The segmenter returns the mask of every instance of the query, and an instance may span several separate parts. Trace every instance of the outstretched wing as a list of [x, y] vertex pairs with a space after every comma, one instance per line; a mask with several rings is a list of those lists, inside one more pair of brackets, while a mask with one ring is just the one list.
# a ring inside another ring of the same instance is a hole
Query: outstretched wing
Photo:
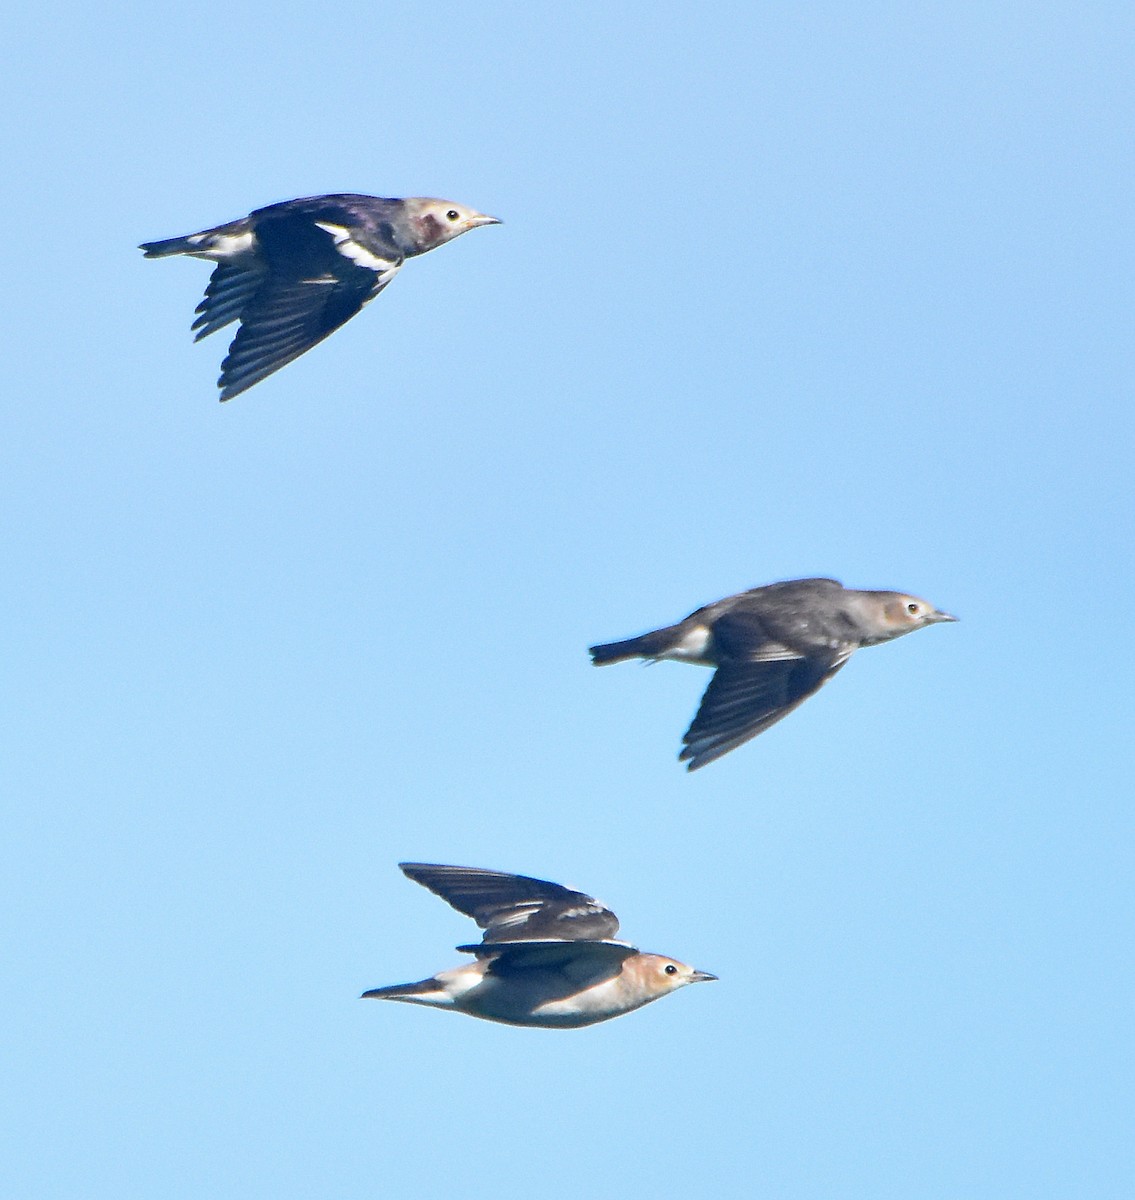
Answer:
[[619, 927], [616, 916], [592, 897], [551, 882], [524, 876], [476, 868], [420, 863], [401, 863], [401, 868], [408, 878], [426, 887], [486, 930], [483, 944], [503, 942], [540, 941], [561, 943], [565, 941], [602, 941], [613, 938]]
[[796, 708], [832, 677], [846, 662], [853, 649], [849, 645], [821, 654], [804, 655], [778, 642], [767, 640], [751, 627], [757, 620], [749, 614], [737, 613], [719, 619], [713, 631], [721, 656], [720, 663], [704, 694], [696, 716], [683, 737], [684, 747], [678, 759], [688, 762], [690, 771], [700, 768], [769, 728]]
[[216, 266], [210, 278], [204, 297], [195, 310], [197, 315], [191, 327], [197, 341], [238, 319], [265, 281], [266, 271], [251, 260], [248, 264], [221, 263]]
[[264, 263], [254, 290], [249, 280], [215, 274], [209, 286], [218, 293], [215, 301], [207, 293], [201, 309], [201, 337], [238, 316], [242, 324], [223, 362], [219, 383], [222, 401], [232, 398], [309, 350], [350, 319], [388, 284], [403, 264], [403, 257], [392, 249], [387, 258], [354, 242], [347, 229], [330, 222], [320, 223], [303, 214], [284, 214], [260, 221], [256, 231], [260, 262]]

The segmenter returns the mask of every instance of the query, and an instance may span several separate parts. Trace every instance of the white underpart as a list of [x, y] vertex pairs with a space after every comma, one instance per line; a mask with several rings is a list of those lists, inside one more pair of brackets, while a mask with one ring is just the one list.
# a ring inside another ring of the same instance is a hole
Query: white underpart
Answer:
[[409, 993], [402, 996], [395, 995], [387, 998], [414, 1004], [440, 1008], [454, 1008], [460, 1006], [459, 1002], [464, 995], [482, 983], [484, 978], [484, 969], [481, 964], [473, 963], [440, 972], [433, 978], [437, 986], [435, 990], [428, 992]]
[[455, 1008], [455, 1002], [453, 996], [441, 991], [431, 993], [409, 994], [402, 996], [395, 995], [385, 998], [397, 1001], [437, 1008]]
[[654, 998], [649, 994], [635, 994], [635, 990], [628, 988], [626, 980], [620, 975], [560, 999], [551, 1000], [537, 1007], [534, 1013], [546, 1019], [565, 1018], [574, 1023], [582, 1016], [601, 1019], [618, 1015], [638, 1007]]
[[485, 965], [480, 962], [467, 964], [440, 972], [434, 977], [439, 985], [438, 992], [429, 994], [444, 997], [430, 1002], [442, 1005], [453, 1004], [468, 992], [483, 984], [485, 977]]
[[351, 231], [344, 227], [329, 223], [316, 222], [317, 227], [322, 229], [331, 235], [339, 253], [357, 265], [384, 274], [391, 274], [399, 269], [399, 264], [380, 257], [353, 239]]
[[230, 235], [219, 235], [208, 233], [203, 233], [187, 237], [185, 241], [195, 247], [202, 247], [189, 252], [194, 256], [219, 262], [225, 262], [248, 254], [253, 248], [254, 235], [249, 231], [240, 234]]
[[702, 662], [711, 640], [711, 631], [707, 626], [698, 625], [685, 634], [683, 638], [672, 647], [663, 653], [660, 657], [698, 662]]

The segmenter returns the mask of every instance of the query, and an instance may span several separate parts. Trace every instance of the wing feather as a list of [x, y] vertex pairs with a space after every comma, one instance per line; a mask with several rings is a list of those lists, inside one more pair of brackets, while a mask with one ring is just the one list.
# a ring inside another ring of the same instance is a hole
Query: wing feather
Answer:
[[190, 328], [196, 332], [195, 341], [198, 341], [240, 317], [244, 308], [252, 299], [264, 281], [265, 272], [262, 268], [220, 263], [213, 271], [203, 299], [196, 309], [197, 316]]
[[349, 320], [393, 277], [393, 271], [381, 284], [373, 271], [352, 267], [331, 281], [277, 279], [270, 275], [241, 314], [241, 326], [223, 362], [219, 383], [222, 401], [232, 398], [309, 350]]
[[698, 769], [766, 730], [791, 712], [836, 673], [846, 663], [849, 653], [823, 659], [809, 658], [780, 659], [745, 662], [725, 661], [718, 667], [703, 696], [698, 712], [683, 738], [684, 747], [678, 759], [689, 762], [689, 770]]
[[551, 882], [524, 876], [476, 868], [420, 863], [402, 863], [401, 868], [408, 877], [433, 892], [486, 930], [484, 943], [546, 941], [561, 942], [605, 940], [613, 938], [619, 927], [616, 916], [592, 897]]

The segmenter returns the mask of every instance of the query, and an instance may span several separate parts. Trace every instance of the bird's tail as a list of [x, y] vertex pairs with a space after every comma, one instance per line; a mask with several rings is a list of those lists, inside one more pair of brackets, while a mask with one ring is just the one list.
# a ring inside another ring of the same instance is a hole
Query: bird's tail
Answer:
[[594, 645], [589, 648], [593, 665], [604, 665], [639, 657], [650, 659], [658, 658], [671, 646], [674, 635], [674, 627], [666, 627], [637, 637], [605, 644]]
[[431, 1003], [430, 997], [441, 999], [445, 996], [444, 990], [440, 988], [437, 979], [431, 978], [414, 983], [387, 986], [369, 990], [363, 993], [361, 998], [376, 998], [407, 1001], [421, 1003]]
[[147, 258], [158, 258], [181, 254], [186, 254], [218, 262], [234, 261], [252, 250], [255, 239], [248, 217], [197, 233], [141, 244], [140, 248]]
[[140, 244], [146, 258], [157, 258], [197, 251], [201, 248], [199, 244], [194, 244], [189, 237], [177, 237], [169, 239]]

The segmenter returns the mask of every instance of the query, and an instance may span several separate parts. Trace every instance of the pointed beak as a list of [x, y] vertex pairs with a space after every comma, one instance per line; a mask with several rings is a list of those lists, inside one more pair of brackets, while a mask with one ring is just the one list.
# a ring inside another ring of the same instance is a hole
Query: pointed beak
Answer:
[[930, 620], [934, 623], [949, 623], [958, 621], [957, 617], [948, 613], [937, 611]]
[[704, 971], [696, 970], [692, 973], [691, 982], [716, 981], [719, 977], [713, 974]]
[[468, 220], [468, 228], [474, 228], [489, 225], [504, 223], [500, 219], [489, 215], [477, 213], [471, 216]]

